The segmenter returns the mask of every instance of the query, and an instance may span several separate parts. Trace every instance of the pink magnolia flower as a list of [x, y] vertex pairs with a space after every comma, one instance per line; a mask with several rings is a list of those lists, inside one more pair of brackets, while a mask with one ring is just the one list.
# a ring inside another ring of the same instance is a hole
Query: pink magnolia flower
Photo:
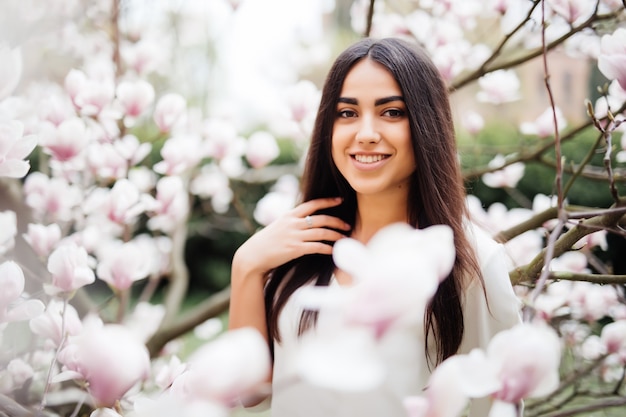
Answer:
[[246, 140], [238, 135], [236, 130], [233, 124], [225, 120], [219, 119], [209, 119], [204, 124], [204, 135], [207, 141], [207, 155], [217, 160], [221, 160], [229, 156], [234, 156], [238, 158], [245, 153], [246, 145]]
[[155, 377], [155, 381], [156, 385], [162, 389], [166, 389], [170, 387], [175, 380], [187, 370], [187, 364], [182, 362], [178, 356], [172, 355], [169, 362], [161, 364], [159, 367], [158, 363], [155, 367], [157, 368], [154, 373]]
[[50, 292], [54, 294], [60, 292], [70, 293], [77, 289], [94, 282], [95, 278], [94, 272], [89, 265], [89, 258], [86, 250], [73, 243], [69, 243], [61, 246], [53, 251], [48, 260], [47, 268], [52, 275], [52, 284], [47, 286]]
[[38, 256], [42, 257], [47, 257], [56, 245], [61, 239], [62, 233], [59, 225], [55, 223], [48, 225], [30, 223], [27, 232], [23, 235], [24, 239], [28, 242]]
[[301, 122], [311, 117], [314, 117], [318, 107], [321, 93], [315, 84], [308, 80], [301, 80], [293, 86], [287, 91], [286, 100], [288, 107], [289, 107], [292, 119], [297, 122]]
[[165, 315], [165, 306], [162, 304], [153, 304], [149, 302], [139, 302], [134, 308], [131, 314], [125, 318], [124, 325], [136, 334], [141, 340], [146, 341], [157, 331]]
[[76, 108], [80, 110], [81, 114], [88, 116], [94, 116], [100, 114], [104, 108], [110, 105], [115, 95], [115, 89], [113, 80], [105, 76], [101, 79], [89, 78], [83, 71], [72, 69], [67, 75], [65, 79], [65, 87], [73, 102]]
[[131, 165], [135, 165], [142, 161], [151, 151], [152, 147], [151, 143], [140, 142], [136, 135], [128, 134], [118, 140], [112, 143], [116, 151]]
[[573, 282], [571, 291], [569, 293], [568, 303], [572, 310], [572, 316], [577, 319], [581, 319], [590, 322], [594, 322], [606, 316], [610, 315], [610, 309], [619, 303], [619, 295], [615, 288], [611, 286], [601, 286], [581, 281]]
[[0, 323], [15, 321], [27, 320], [37, 316], [43, 312], [44, 304], [38, 300], [20, 300], [23, 294], [25, 282], [23, 271], [15, 261], [7, 261], [0, 264], [0, 288], [3, 288], [0, 292]]
[[220, 168], [214, 164], [208, 164], [202, 166], [200, 173], [194, 178], [190, 184], [190, 192], [203, 198], [210, 198], [213, 209], [219, 213], [225, 213], [228, 209], [233, 198], [234, 193], [230, 187], [230, 180]]
[[514, 188], [524, 175], [525, 165], [520, 162], [515, 163], [505, 166], [506, 159], [503, 155], [498, 154], [489, 162], [488, 166], [491, 168], [505, 167], [499, 170], [483, 174], [482, 181], [491, 188], [500, 188], [507, 187]]
[[0, 44], [0, 60], [3, 64], [0, 67], [0, 101], [1, 101], [10, 95], [17, 86], [21, 77], [22, 67], [22, 57], [20, 48], [10, 48], [4, 44]]
[[153, 168], [155, 172], [166, 175], [179, 175], [197, 166], [206, 155], [204, 148], [202, 139], [198, 136], [194, 135], [179, 135], [171, 138], [167, 140], [161, 150], [162, 161], [156, 163]]
[[626, 320], [620, 320], [608, 324], [603, 327], [600, 338], [605, 347], [607, 352], [613, 354], [618, 354], [620, 357], [622, 362], [626, 362]]
[[598, 61], [598, 67], [603, 74], [608, 78], [617, 80], [622, 89], [626, 90], [626, 28], [618, 28], [610, 35], [606, 34], [601, 39], [601, 52]]
[[24, 160], [33, 150], [37, 144], [37, 140], [36, 136], [32, 135], [23, 136], [24, 130], [24, 124], [18, 121], [14, 120], [12, 121], [0, 121], [0, 177], [22, 178], [27, 174], [30, 167], [29, 162]]
[[74, 117], [63, 121], [58, 127], [43, 131], [48, 134], [43, 134], [41, 144], [45, 152], [51, 155], [55, 159], [62, 162], [68, 161], [80, 155], [87, 146], [90, 140], [86, 126], [82, 119]]
[[594, 3], [584, 0], [548, 0], [547, 4], [553, 11], [564, 18], [569, 23], [575, 25], [579, 24], [588, 19], [594, 13], [595, 5]]
[[82, 322], [75, 308], [69, 303], [65, 303], [56, 299], [52, 299], [48, 304], [43, 314], [30, 320], [29, 325], [32, 332], [37, 335], [50, 340], [54, 343], [55, 347], [61, 345], [65, 337], [79, 334], [82, 330]]
[[247, 160], [253, 168], [261, 168], [267, 165], [280, 155], [280, 149], [273, 135], [268, 132], [262, 131], [256, 131], [248, 139], [248, 141], [245, 155]]
[[264, 196], [257, 202], [253, 215], [255, 220], [260, 224], [266, 226], [288, 211], [295, 207], [296, 202], [299, 190], [297, 180], [294, 176], [287, 175], [280, 178], [272, 188], [269, 193]]
[[174, 380], [172, 387], [173, 394], [192, 400], [208, 400], [232, 406], [262, 387], [271, 369], [271, 361], [266, 342], [257, 330], [250, 328], [242, 328], [226, 332], [214, 341], [204, 345], [194, 352], [188, 361], [188, 370]]
[[492, 396], [497, 400], [512, 404], [518, 403], [525, 398], [546, 395], [558, 387], [559, 379], [559, 369], [561, 354], [561, 344], [556, 332], [542, 323], [534, 324], [524, 323], [496, 334], [489, 344], [487, 350], [487, 356], [497, 369], [497, 377], [502, 385]]
[[136, 119], [142, 115], [153, 102], [155, 97], [154, 87], [145, 80], [140, 79], [135, 81], [122, 81], [117, 87], [116, 94], [118, 103], [119, 103], [125, 116], [124, 121], [127, 126], [133, 126]]
[[488, 102], [494, 104], [500, 104], [517, 100], [519, 99], [520, 80], [513, 70], [499, 70], [486, 74], [478, 80], [481, 90], [477, 94], [477, 100], [484, 102]]
[[577, 251], [569, 251], [564, 253], [551, 261], [550, 266], [551, 270], [556, 271], [561, 271], [579, 273], [589, 273], [588, 262], [587, 258], [584, 253]]
[[183, 118], [187, 106], [186, 99], [178, 93], [169, 93], [160, 97], [157, 103], [153, 114], [153, 118], [160, 131], [164, 133], [170, 132], [177, 122]]
[[548, 108], [533, 122], [525, 122], [520, 125], [521, 132], [528, 135], [535, 135], [541, 138], [545, 138], [554, 135], [555, 128], [554, 125], [554, 118], [556, 114], [556, 120], [559, 132], [566, 127], [567, 123], [561, 111], [557, 106], [553, 112], [552, 108]]
[[180, 222], [184, 220], [188, 214], [189, 210], [189, 198], [183, 180], [176, 175], [171, 177], [164, 177], [158, 181], [156, 186], [157, 192], [154, 207], [154, 215], [148, 220], [148, 226], [153, 230], [161, 230], [167, 233], [171, 232], [180, 225]]
[[111, 407], [126, 394], [135, 384], [146, 379], [150, 372], [150, 358], [149, 353], [143, 342], [139, 339], [128, 329], [122, 325], [112, 324], [100, 325], [93, 324], [84, 327], [81, 333], [68, 339], [68, 344], [59, 354], [59, 360], [72, 374], [77, 379], [81, 379], [87, 382], [87, 389], [99, 407]]
[[122, 179], [126, 177], [128, 173], [129, 162], [119, 153], [113, 143], [93, 143], [88, 147], [86, 157], [87, 165], [90, 171], [100, 178], [107, 179]]
[[78, 188], [69, 184], [65, 179], [58, 177], [51, 178], [40, 172], [34, 172], [25, 179], [24, 190], [26, 194], [26, 204], [31, 207], [38, 218], [48, 218], [53, 221], [66, 221], [72, 218], [74, 209], [81, 203], [81, 194]]
[[[348, 238], [339, 240], [334, 246], [333, 258], [337, 266], [355, 279], [354, 285], [350, 287], [342, 307], [347, 323], [365, 326], [373, 330], [375, 336], [379, 338], [393, 325], [413, 323], [422, 317], [426, 307], [441, 281], [447, 277], [454, 263], [455, 253], [451, 228], [442, 225], [434, 226], [424, 229], [415, 229], [408, 225], [399, 223], [386, 227], [377, 233], [366, 246], [355, 240]], [[414, 270], [421, 270], [419, 281], [414, 279]], [[333, 298], [329, 297], [330, 302], [332, 307]]]
[[146, 256], [150, 254], [142, 251], [140, 246], [131, 241], [111, 247], [102, 254], [97, 269], [97, 273], [98, 277], [109, 284], [112, 288], [123, 291], [129, 288], [136, 281], [147, 277], [150, 271], [151, 260]]
[[159, 65], [164, 64], [164, 50], [163, 45], [151, 39], [142, 39], [135, 43], [123, 43], [120, 48], [121, 56], [127, 66], [133, 70], [139, 75], [144, 75], [152, 72], [158, 69]]
[[126, 179], [119, 179], [110, 189], [102, 188], [95, 189], [88, 197], [84, 205], [84, 211], [89, 214], [94, 214], [98, 216], [103, 216], [106, 220], [119, 225], [131, 224], [142, 213], [146, 210], [147, 206], [146, 200], [133, 183]]
[[410, 417], [458, 417], [471, 398], [483, 397], [499, 390], [500, 384], [496, 376], [498, 372], [482, 350], [476, 349], [465, 355], [454, 355], [443, 362], [432, 372], [424, 395], [420, 396], [408, 397], [403, 401]]
[[15, 237], [17, 234], [17, 217], [15, 212], [11, 211], [4, 211], [0, 213], [0, 256], [6, 253], [14, 247], [15, 241]]
[[470, 111], [463, 114], [462, 121], [463, 127], [471, 134], [476, 134], [480, 132], [483, 128], [485, 123], [483, 117], [477, 112]]

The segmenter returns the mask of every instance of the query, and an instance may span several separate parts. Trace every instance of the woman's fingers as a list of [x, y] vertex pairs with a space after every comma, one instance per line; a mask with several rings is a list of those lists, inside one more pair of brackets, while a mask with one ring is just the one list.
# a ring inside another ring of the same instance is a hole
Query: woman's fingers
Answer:
[[297, 218], [297, 221], [302, 229], [308, 229], [327, 228], [346, 231], [350, 229], [350, 225], [346, 223], [342, 220], [336, 217], [328, 215], [308, 215], [302, 218]]

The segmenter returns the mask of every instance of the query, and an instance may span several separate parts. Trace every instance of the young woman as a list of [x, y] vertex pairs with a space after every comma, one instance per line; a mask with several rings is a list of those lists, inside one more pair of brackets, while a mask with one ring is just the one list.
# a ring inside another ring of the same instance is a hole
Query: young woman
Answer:
[[[476, 347], [485, 348], [493, 334], [519, 323], [519, 306], [508, 278], [508, 271], [500, 246], [470, 225], [465, 204], [465, 192], [457, 157], [453, 124], [446, 86], [433, 63], [422, 49], [408, 42], [392, 39], [364, 39], [347, 48], [335, 61], [326, 79], [303, 174], [302, 203], [286, 215], [255, 234], [238, 249], [233, 259], [230, 328], [254, 326], [267, 338], [274, 355], [272, 417], [321, 416], [406, 416], [402, 403], [403, 397], [421, 394], [435, 365], [456, 353], [466, 353]], [[382, 351], [387, 354], [388, 375], [384, 384], [374, 391], [357, 393], [333, 392], [295, 380], [288, 359], [297, 347], [299, 335], [324, 324], [323, 312], [300, 311], [293, 301], [293, 293], [308, 285], [350, 285], [353, 278], [335, 267], [331, 255], [334, 242], [347, 236], [365, 243], [380, 229], [395, 222], [405, 222], [418, 229], [440, 224], [450, 226], [455, 236], [456, 260], [452, 272], [441, 284], [420, 326], [399, 329], [382, 339]], [[488, 405], [476, 403], [477, 415], [482, 416]]]

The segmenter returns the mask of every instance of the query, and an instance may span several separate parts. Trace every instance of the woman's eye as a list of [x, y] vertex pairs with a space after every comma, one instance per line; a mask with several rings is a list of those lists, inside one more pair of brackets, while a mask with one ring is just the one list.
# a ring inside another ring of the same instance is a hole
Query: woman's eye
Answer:
[[405, 111], [400, 109], [389, 109], [384, 112], [384, 114], [390, 117], [397, 118], [397, 117], [401, 117], [405, 115]]
[[346, 109], [338, 111], [338, 117], [343, 118], [349, 118], [354, 117], [356, 116], [356, 112], [352, 110], [348, 109]]

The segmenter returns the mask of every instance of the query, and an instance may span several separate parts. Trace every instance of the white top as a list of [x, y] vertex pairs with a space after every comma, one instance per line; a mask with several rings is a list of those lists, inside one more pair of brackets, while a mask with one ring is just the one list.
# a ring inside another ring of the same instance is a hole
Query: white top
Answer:
[[[352, 392], [336, 391], [312, 385], [295, 377], [290, 361], [298, 347], [297, 327], [301, 316], [301, 312], [291, 296], [281, 313], [279, 320], [279, 326], [282, 342], [274, 344], [275, 359], [273, 373], [273, 392], [271, 400], [271, 417], [393, 417], [398, 416], [405, 417], [407, 413], [403, 406], [403, 398], [421, 394], [428, 381], [431, 372], [426, 365], [426, 358], [424, 350], [424, 329], [421, 323], [389, 330], [379, 342], [387, 372], [387, 376], [383, 384], [376, 389], [364, 392]], [[514, 293], [509, 279], [507, 259], [503, 247], [482, 231], [474, 228], [474, 239], [468, 234], [470, 240], [475, 246], [482, 272], [489, 304], [488, 308], [481, 285], [476, 279], [465, 292], [463, 307], [464, 321], [464, 334], [459, 353], [468, 353], [474, 348], [486, 348], [491, 338], [499, 331], [510, 328], [520, 322], [520, 302]], [[472, 400], [471, 416], [486, 416], [490, 407], [489, 399]], [[324, 326], [324, 311], [320, 311], [317, 326]]]

